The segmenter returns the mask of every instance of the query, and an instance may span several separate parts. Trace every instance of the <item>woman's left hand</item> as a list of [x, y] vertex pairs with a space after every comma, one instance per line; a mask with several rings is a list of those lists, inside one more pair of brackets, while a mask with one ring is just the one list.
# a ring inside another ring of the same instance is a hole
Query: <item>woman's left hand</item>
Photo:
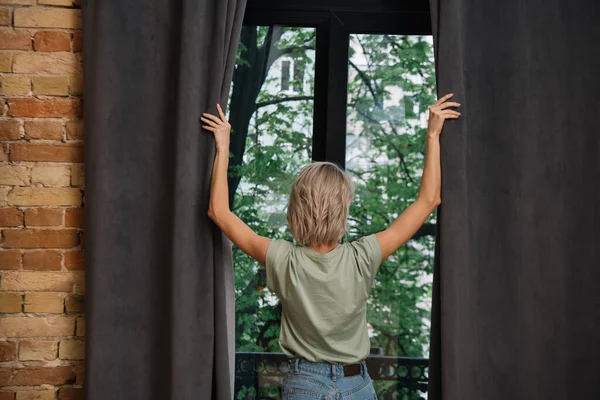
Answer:
[[456, 119], [460, 117], [461, 113], [455, 110], [449, 109], [451, 107], [459, 108], [460, 104], [456, 102], [452, 102], [448, 101], [454, 94], [447, 94], [438, 100], [436, 103], [429, 107], [429, 112], [428, 133], [435, 136], [439, 136], [442, 132], [444, 121], [448, 119]]
[[202, 127], [207, 130], [213, 132], [215, 139], [216, 147], [218, 151], [229, 151], [230, 139], [230, 132], [231, 126], [228, 122], [219, 104], [217, 104], [217, 108], [219, 115], [219, 117], [206, 113], [202, 113], [201, 121], [205, 123]]

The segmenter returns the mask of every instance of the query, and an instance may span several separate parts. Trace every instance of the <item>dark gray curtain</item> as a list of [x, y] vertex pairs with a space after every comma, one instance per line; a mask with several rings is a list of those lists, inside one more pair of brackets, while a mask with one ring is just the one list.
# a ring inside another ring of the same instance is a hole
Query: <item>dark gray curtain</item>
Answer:
[[443, 189], [438, 256], [436, 265], [429, 400], [529, 400], [600, 399], [600, 180], [600, 4], [592, 0], [516, 0], [494, 1], [468, 0], [431, 0], [439, 95], [452, 91], [463, 106], [461, 120], [449, 123], [442, 136]]
[[84, 4], [84, 48], [86, 219], [87, 337], [86, 362], [86, 399], [93, 400], [231, 399], [233, 391], [234, 319], [233, 275], [230, 244], [207, 217], [214, 144], [211, 134], [200, 130], [200, 113], [207, 110], [215, 112], [216, 103], [226, 104], [246, 0], [129, 0], [109, 1], [87, 0]]

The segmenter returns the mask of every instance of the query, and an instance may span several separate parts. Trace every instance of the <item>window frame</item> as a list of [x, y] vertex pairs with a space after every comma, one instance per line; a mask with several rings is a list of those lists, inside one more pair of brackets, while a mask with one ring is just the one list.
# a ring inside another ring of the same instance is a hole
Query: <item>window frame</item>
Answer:
[[313, 124], [313, 161], [332, 161], [345, 169], [347, 116], [349, 44], [351, 34], [432, 35], [429, 0], [320, 0], [248, 0], [243, 25], [256, 26], [282, 25], [284, 26], [316, 28], [316, 43]]

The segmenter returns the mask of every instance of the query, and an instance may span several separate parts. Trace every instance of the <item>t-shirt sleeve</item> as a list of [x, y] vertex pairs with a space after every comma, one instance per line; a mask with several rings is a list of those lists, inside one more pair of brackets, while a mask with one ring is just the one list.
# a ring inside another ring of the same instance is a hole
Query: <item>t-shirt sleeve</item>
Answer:
[[285, 279], [284, 274], [288, 266], [289, 254], [293, 246], [290, 242], [283, 240], [276, 240], [272, 239], [267, 249], [265, 266], [266, 270], [267, 284], [267, 288], [272, 292], [281, 295], [280, 290], [283, 285], [281, 284], [283, 279]]
[[378, 240], [374, 234], [372, 234], [351, 242], [351, 246], [353, 247], [357, 262], [359, 273], [364, 279], [367, 286], [367, 291], [370, 290], [376, 274], [381, 263], [382, 255], [381, 247]]

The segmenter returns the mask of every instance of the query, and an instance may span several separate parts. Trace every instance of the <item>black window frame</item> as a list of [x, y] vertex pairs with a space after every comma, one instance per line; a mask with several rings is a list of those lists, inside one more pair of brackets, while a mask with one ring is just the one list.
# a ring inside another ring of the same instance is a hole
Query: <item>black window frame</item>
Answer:
[[336, 163], [345, 169], [347, 115], [349, 44], [351, 34], [432, 35], [429, 1], [424, 0], [248, 0], [243, 25], [256, 26], [268, 26], [275, 25], [316, 28], [316, 51], [313, 119], [313, 161], [328, 161]]

